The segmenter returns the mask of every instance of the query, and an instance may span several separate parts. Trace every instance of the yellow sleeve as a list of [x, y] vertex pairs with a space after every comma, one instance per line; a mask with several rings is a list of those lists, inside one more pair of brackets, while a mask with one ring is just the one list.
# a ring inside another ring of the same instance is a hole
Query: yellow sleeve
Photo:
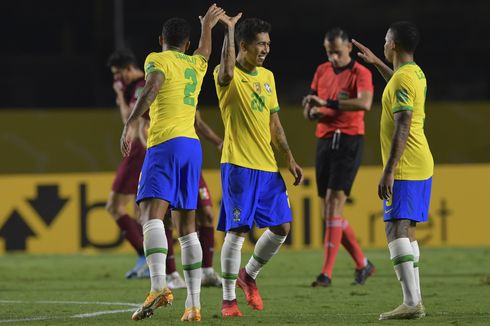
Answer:
[[145, 75], [145, 79], [147, 78], [149, 74], [154, 72], [156, 71], [160, 72], [164, 75], [166, 79], [170, 79], [170, 70], [168, 66], [168, 63], [159, 56], [158, 53], [153, 52], [148, 55], [145, 61], [144, 67]]
[[196, 58], [196, 69], [203, 73], [207, 72], [208, 64], [207, 60], [201, 55], [199, 54], [194, 54], [193, 57]]
[[412, 81], [409, 75], [405, 74], [401, 74], [395, 77], [395, 80], [393, 80], [393, 97], [392, 102], [393, 104], [391, 109], [393, 113], [404, 111], [413, 111], [413, 108], [415, 96], [415, 89]]
[[271, 79], [270, 77], [271, 86], [270, 84], [271, 90], [271, 94], [272, 92], [270, 111], [271, 114], [280, 111], [280, 109], [277, 96], [275, 80], [273, 73], [271, 73]]

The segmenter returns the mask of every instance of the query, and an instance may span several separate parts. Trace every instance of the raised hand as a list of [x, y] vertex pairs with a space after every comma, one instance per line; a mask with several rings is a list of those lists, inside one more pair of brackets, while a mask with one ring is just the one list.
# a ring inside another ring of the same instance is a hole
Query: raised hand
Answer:
[[352, 43], [361, 51], [356, 54], [360, 57], [366, 62], [371, 64], [375, 64], [381, 60], [368, 48], [359, 42], [353, 39], [352, 38]]
[[214, 4], [209, 7], [209, 8], [204, 17], [203, 16], [199, 16], [202, 25], [206, 25], [212, 28], [214, 27], [225, 13], [223, 9], [219, 7], [215, 4]]
[[243, 14], [241, 12], [236, 15], [237, 16], [231, 17], [225, 14], [221, 16], [220, 21], [222, 23], [229, 29], [234, 27]]

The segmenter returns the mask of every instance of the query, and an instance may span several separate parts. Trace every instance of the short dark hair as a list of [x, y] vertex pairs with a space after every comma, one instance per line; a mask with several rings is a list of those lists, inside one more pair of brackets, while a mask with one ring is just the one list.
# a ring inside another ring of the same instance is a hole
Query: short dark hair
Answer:
[[111, 54], [107, 62], [107, 66], [109, 67], [124, 68], [131, 65], [135, 67], [138, 67], [137, 60], [135, 56], [130, 50], [126, 49], [121, 49], [123, 50], [117, 50]]
[[414, 53], [415, 50], [420, 40], [420, 33], [417, 27], [414, 23], [406, 21], [400, 21], [392, 24], [389, 29], [392, 32], [394, 41], [396, 44], [400, 45], [403, 50], [410, 53]]
[[325, 40], [327, 40], [330, 42], [336, 41], [334, 40], [338, 38], [339, 38], [343, 41], [348, 41], [350, 40], [349, 36], [346, 31], [338, 27], [336, 27], [327, 31], [325, 35]]
[[256, 39], [256, 35], [260, 33], [270, 33], [271, 29], [271, 24], [265, 21], [258, 18], [246, 18], [237, 26], [235, 34], [236, 36], [236, 42], [239, 43], [243, 41], [246, 43], [252, 43]]
[[162, 36], [165, 40], [168, 45], [178, 47], [182, 46], [186, 42], [190, 39], [190, 27], [189, 23], [185, 20], [181, 18], [172, 18], [165, 21], [162, 30]]

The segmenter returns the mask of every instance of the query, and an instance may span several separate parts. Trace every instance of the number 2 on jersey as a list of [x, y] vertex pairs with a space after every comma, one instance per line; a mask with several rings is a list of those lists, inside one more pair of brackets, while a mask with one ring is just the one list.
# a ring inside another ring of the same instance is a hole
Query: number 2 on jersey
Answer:
[[196, 89], [198, 83], [196, 74], [195, 70], [191, 68], [187, 68], [186, 70], [185, 68], [184, 75], [185, 79], [189, 79], [191, 83], [187, 83], [184, 90], [184, 96], [183, 100], [184, 104], [192, 106], [195, 106], [195, 100], [193, 96], [194, 93]]

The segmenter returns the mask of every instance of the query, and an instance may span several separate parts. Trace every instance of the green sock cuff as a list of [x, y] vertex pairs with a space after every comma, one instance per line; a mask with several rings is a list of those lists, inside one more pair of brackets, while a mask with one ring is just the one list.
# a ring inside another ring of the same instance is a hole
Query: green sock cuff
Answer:
[[263, 265], [265, 265], [268, 261], [261, 258], [256, 255], [255, 254], [254, 252], [252, 256], [257, 262], [258, 262]]
[[152, 248], [145, 251], [145, 257], [147, 257], [152, 254], [158, 253], [167, 254], [168, 250], [167, 248]]
[[392, 262], [394, 266], [398, 265], [402, 263], [409, 262], [414, 262], [414, 256], [412, 255], [402, 255], [404, 256], [399, 256], [392, 259]]
[[187, 271], [194, 270], [200, 268], [201, 268], [202, 264], [202, 261], [198, 261], [200, 262], [192, 263], [194, 264], [183, 265], [183, 270]]
[[224, 273], [223, 271], [222, 276], [223, 279], [232, 280], [236, 280], [238, 278], [238, 274]]

